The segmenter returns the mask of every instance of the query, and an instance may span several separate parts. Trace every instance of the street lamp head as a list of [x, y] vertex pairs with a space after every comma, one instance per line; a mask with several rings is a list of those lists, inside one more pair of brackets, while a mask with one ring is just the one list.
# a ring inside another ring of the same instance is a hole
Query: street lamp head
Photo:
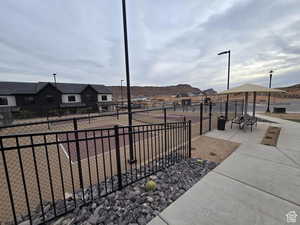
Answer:
[[217, 55], [221, 55], [230, 53], [230, 50], [226, 51], [224, 51], [217, 54]]
[[271, 71], [268, 73], [272, 74], [273, 72], [273, 70], [269, 70]]

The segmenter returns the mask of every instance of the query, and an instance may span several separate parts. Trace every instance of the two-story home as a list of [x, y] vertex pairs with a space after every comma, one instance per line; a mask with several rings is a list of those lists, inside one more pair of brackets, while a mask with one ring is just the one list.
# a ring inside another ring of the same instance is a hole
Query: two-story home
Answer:
[[0, 110], [8, 109], [13, 112], [16, 111], [20, 111], [24, 110], [44, 114], [50, 111], [59, 109], [65, 111], [70, 111], [75, 112], [80, 108], [90, 108], [94, 110], [107, 111], [112, 110], [112, 89], [102, 85], [87, 84], [65, 83], [60, 83], [40, 82], [36, 83], [22, 82], [0, 82]]

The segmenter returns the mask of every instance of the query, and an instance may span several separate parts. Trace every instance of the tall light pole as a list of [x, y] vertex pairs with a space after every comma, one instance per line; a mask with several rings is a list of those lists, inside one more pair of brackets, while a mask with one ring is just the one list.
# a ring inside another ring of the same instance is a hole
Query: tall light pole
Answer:
[[[55, 88], [57, 88], [56, 75], [56, 73], [53, 73], [53, 76]], [[60, 109], [59, 105], [59, 101], [58, 99], [57, 108], [57, 112], [60, 116], [60, 113], [59, 110], [60, 112], [59, 107]]]
[[123, 22], [124, 40], [125, 60], [126, 73], [127, 91], [127, 95], [128, 113], [128, 117], [129, 135], [129, 144], [130, 156], [129, 163], [135, 163], [136, 161], [134, 158], [133, 150], [133, 146], [132, 127], [132, 118], [131, 101], [130, 82], [130, 76], [129, 61], [128, 46], [127, 27], [126, 4], [126, 0], [122, 0], [122, 8]]
[[121, 80], [121, 103], [123, 109], [123, 85], [122, 84], [124, 80]]
[[[228, 51], [224, 51], [217, 54], [219, 55], [228, 54], [228, 69], [227, 84], [227, 91], [229, 88], [230, 72], [230, 56], [231, 52], [229, 49]], [[225, 119], [228, 120], [228, 110], [229, 98], [229, 94], [227, 94], [227, 99], [225, 107]]]
[[[269, 91], [268, 96], [268, 103], [266, 112], [268, 112], [269, 114], [270, 110], [270, 95], [271, 95]], [[273, 72], [274, 71], [270, 70], [269, 75], [270, 76], [269, 81], [269, 88], [271, 88], [272, 76]]]
[[53, 73], [54, 83], [56, 88], [56, 73]]

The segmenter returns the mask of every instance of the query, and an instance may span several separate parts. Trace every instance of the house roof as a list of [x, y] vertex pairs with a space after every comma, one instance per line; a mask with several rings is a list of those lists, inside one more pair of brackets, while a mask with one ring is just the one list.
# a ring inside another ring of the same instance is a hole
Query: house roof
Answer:
[[32, 94], [36, 93], [36, 83], [22, 82], [0, 82], [0, 95], [4, 95], [21, 94]]
[[[35, 94], [41, 90], [47, 85], [50, 84], [54, 86], [55, 88], [55, 84], [46, 82], [31, 83], [27, 82], [0, 82], [0, 95], [4, 95], [25, 94]], [[56, 83], [56, 87], [61, 93], [68, 94], [78, 94], [82, 92], [86, 87], [91, 86], [97, 93], [106, 94], [110, 94], [112, 93], [112, 89], [103, 85], [91, 85], [87, 84], [67, 83]]]
[[110, 94], [112, 93], [112, 89], [109, 87], [102, 85], [89, 85], [91, 86], [95, 89], [97, 93]]

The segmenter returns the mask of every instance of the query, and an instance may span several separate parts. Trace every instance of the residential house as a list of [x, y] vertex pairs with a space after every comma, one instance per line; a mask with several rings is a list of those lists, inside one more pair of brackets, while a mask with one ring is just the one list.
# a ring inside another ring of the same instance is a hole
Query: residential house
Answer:
[[0, 82], [0, 111], [7, 111], [8, 107], [11, 112], [28, 111], [41, 114], [45, 114], [51, 111], [59, 110], [65, 112], [71, 112], [76, 113], [81, 108], [88, 108], [92, 110], [109, 111], [113, 110], [112, 97], [112, 90], [104, 85], [85, 84], [67, 83], [58, 83], [40, 82], [36, 83], [22, 82]]

